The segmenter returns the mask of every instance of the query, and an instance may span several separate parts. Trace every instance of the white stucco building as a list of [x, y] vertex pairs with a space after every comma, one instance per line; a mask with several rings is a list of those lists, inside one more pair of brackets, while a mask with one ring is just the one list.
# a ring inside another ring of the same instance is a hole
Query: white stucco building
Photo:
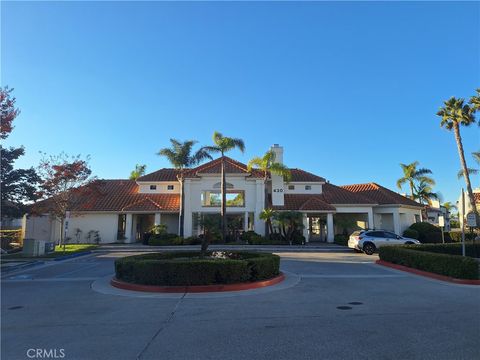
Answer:
[[[253, 230], [262, 235], [265, 231], [265, 223], [258, 217], [267, 204], [277, 211], [294, 210], [303, 213], [304, 235], [308, 241], [320, 241], [333, 242], [335, 234], [351, 227], [353, 220], [355, 227], [383, 229], [400, 234], [414, 222], [420, 221], [422, 205], [375, 183], [338, 186], [331, 184], [322, 177], [300, 169], [291, 169], [292, 179], [287, 184], [281, 176], [271, 174], [265, 182], [263, 173], [257, 170], [248, 171], [246, 165], [225, 156], [227, 188], [227, 214], [230, 220], [241, 224], [243, 230]], [[95, 190], [81, 196], [71, 209], [67, 229], [63, 229], [70, 242], [85, 242], [90, 232], [97, 231], [102, 243], [141, 241], [143, 233], [147, 231], [155, 224], [166, 224], [170, 233], [179, 233], [179, 217], [181, 201], [181, 187], [177, 177], [178, 171], [174, 169], [161, 169], [135, 180], [102, 180], [98, 182]], [[187, 171], [185, 177], [185, 198], [184, 237], [195, 236], [201, 233], [197, 219], [203, 214], [220, 213], [220, 179], [221, 159], [219, 158]], [[58, 222], [51, 220], [45, 209], [45, 216], [29, 216], [24, 219], [25, 238], [34, 238], [58, 242], [61, 230]], [[276, 161], [283, 162], [283, 148], [275, 144], [271, 149], [276, 152]], [[35, 205], [41, 209], [42, 203]]]

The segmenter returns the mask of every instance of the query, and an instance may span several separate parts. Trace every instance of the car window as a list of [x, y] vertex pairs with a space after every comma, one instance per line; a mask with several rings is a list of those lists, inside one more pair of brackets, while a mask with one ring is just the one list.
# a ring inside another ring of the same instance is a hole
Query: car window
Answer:
[[393, 233], [389, 232], [385, 232], [385, 237], [396, 239], [397, 237], [397, 235]]
[[367, 236], [373, 237], [377, 237], [380, 238], [384, 237], [384, 233], [381, 231], [373, 231], [368, 233], [367, 232]]

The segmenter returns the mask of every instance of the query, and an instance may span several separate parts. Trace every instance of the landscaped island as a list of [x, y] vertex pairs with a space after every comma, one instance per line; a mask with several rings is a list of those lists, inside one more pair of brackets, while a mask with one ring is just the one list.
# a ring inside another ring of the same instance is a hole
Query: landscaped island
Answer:
[[272, 279], [280, 275], [280, 257], [271, 253], [223, 251], [216, 251], [208, 252], [203, 256], [198, 252], [168, 252], [144, 254], [125, 257], [115, 261], [115, 269], [116, 279], [124, 282], [143, 285], [170, 286], [191, 286], [245, 283]]

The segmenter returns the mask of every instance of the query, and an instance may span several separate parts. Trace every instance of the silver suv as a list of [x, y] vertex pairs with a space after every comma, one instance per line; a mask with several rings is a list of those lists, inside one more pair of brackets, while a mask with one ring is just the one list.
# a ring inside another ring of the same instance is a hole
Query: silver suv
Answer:
[[390, 245], [413, 244], [421, 244], [418, 240], [410, 238], [400, 236], [388, 231], [380, 230], [362, 230], [360, 231], [356, 231], [350, 235], [348, 242], [348, 247], [353, 249], [354, 251], [359, 252], [363, 251], [366, 255], [372, 255], [379, 247], [384, 246]]

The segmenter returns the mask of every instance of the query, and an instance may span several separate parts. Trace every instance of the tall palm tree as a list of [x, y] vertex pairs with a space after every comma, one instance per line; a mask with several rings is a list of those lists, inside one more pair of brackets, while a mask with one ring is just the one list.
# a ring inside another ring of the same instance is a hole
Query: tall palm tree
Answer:
[[439, 194], [434, 192], [432, 188], [423, 178], [415, 187], [414, 199], [417, 200], [422, 204], [430, 204], [432, 199], [433, 200], [438, 200], [439, 198]]
[[265, 222], [268, 228], [269, 232], [269, 234], [273, 234], [273, 228], [272, 221], [276, 216], [276, 211], [270, 208], [266, 208], [260, 213], [259, 218]]
[[457, 210], [457, 206], [454, 204], [450, 202], [446, 202], [441, 205], [446, 209], [448, 213], [450, 213], [454, 210]]
[[158, 155], [166, 157], [175, 169], [179, 170], [177, 178], [181, 186], [181, 205], [179, 222], [180, 220], [180, 236], [184, 237], [184, 204], [185, 206], [184, 186], [185, 170], [199, 163], [205, 159], [211, 159], [211, 157], [205, 150], [201, 149], [192, 154], [192, 148], [197, 143], [195, 140], [179, 141], [175, 139], [170, 139], [171, 144], [171, 148], [163, 148], [159, 150]]
[[400, 165], [402, 169], [403, 173], [403, 177], [397, 180], [397, 187], [401, 190], [404, 184], [408, 183], [410, 190], [410, 197], [414, 200], [414, 194], [415, 186], [416, 182], [423, 181], [429, 185], [434, 185], [435, 181], [430, 177], [426, 174], [432, 174], [432, 170], [425, 168], [418, 168], [420, 162], [416, 161], [409, 164], [405, 164], [401, 163]]
[[144, 165], [136, 164], [135, 169], [132, 171], [131, 171], [129, 179], [132, 180], [136, 180], [140, 177], [144, 175], [146, 170], [146, 165]]
[[[472, 156], [475, 162], [479, 165], [480, 165], [480, 152], [472, 152]], [[479, 173], [479, 169], [475, 168], [467, 168], [469, 175], [476, 175]], [[463, 176], [464, 178], [464, 173], [463, 169], [462, 169], [458, 171], [457, 175], [458, 179], [461, 179]]]
[[214, 131], [213, 138], [214, 146], [205, 146], [200, 150], [210, 154], [221, 154], [221, 195], [222, 199], [221, 206], [221, 220], [222, 240], [225, 241], [227, 232], [226, 207], [226, 186], [225, 163], [225, 153], [232, 150], [237, 148], [243, 153], [245, 149], [244, 141], [242, 139], [223, 136], [224, 135], [216, 131]]
[[476, 95], [472, 96], [469, 101], [469, 102], [471, 106], [474, 111], [480, 111], [480, 88], [476, 89]]
[[465, 156], [460, 131], [460, 126], [470, 126], [476, 122], [474, 115], [476, 110], [476, 105], [469, 106], [468, 104], [464, 104], [464, 99], [452, 97], [450, 99], [444, 102], [444, 105], [436, 114], [441, 117], [440, 127], [444, 127], [449, 131], [453, 129], [463, 174], [465, 180], [470, 204], [478, 219], [478, 213], [476, 206]]

